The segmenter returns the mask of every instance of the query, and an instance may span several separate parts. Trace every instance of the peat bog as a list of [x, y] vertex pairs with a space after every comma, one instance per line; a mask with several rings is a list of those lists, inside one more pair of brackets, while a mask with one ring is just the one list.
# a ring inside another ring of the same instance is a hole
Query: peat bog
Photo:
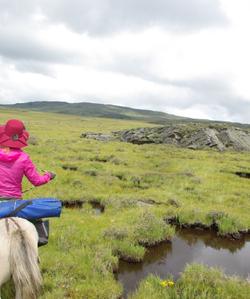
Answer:
[[[171, 273], [175, 280], [183, 270], [186, 263], [203, 262], [212, 265], [222, 266], [228, 274], [236, 273], [245, 278], [245, 267], [249, 268], [249, 241], [246, 233], [250, 230], [250, 186], [248, 180], [236, 175], [236, 172], [250, 172], [249, 152], [205, 150], [192, 150], [165, 144], [147, 144], [139, 145], [111, 140], [103, 142], [87, 138], [80, 138], [81, 134], [89, 131], [110, 134], [114, 129], [119, 131], [147, 127], [156, 127], [156, 125], [143, 122], [74, 116], [69, 115], [1, 109], [0, 124], [11, 118], [19, 118], [23, 120], [32, 136], [36, 136], [39, 143], [33, 142], [25, 149], [39, 168], [53, 171], [58, 175], [52, 183], [30, 190], [26, 198], [53, 197], [63, 200], [64, 208], [60, 219], [51, 219], [51, 231], [49, 244], [39, 249], [44, 283], [42, 299], [66, 298], [111, 299], [120, 299], [124, 291], [119, 281], [124, 282], [125, 294], [134, 289], [127, 282], [131, 281], [136, 284], [149, 273], [157, 274], [166, 279], [167, 273]], [[177, 299], [217, 298], [246, 299], [250, 297], [250, 284], [245, 280], [224, 279], [216, 270], [194, 264], [184, 270], [184, 276], [178, 279], [173, 290], [164, 289], [160, 286], [158, 276], [150, 275], [139, 287], [139, 292], [132, 295], [132, 299], [164, 299], [175, 290]], [[214, 233], [196, 231], [191, 233], [177, 230], [177, 236], [170, 225], [166, 225], [166, 219], [177, 219], [180, 226], [216, 227], [218, 233], [225, 236], [242, 236], [241, 240], [231, 241], [219, 238]], [[148, 249], [147, 244], [156, 244], [166, 238], [173, 239], [172, 244], [164, 243]], [[143, 260], [142, 263], [128, 264], [118, 260], [123, 257], [132, 260]], [[23, 189], [30, 189], [30, 183], [25, 179]], [[119, 268], [118, 282], [112, 273]]]
[[246, 279], [249, 275], [250, 263], [250, 236], [245, 236], [243, 240], [233, 241], [226, 238], [218, 237], [215, 232], [190, 229], [179, 229], [171, 242], [165, 242], [148, 249], [142, 263], [129, 263], [124, 261], [120, 261], [118, 271], [116, 275], [117, 280], [123, 284], [125, 298], [130, 293], [134, 292], [138, 286], [140, 282], [150, 274], [156, 275], [163, 279], [171, 275], [174, 280], [178, 279], [187, 264], [194, 263], [200, 263], [208, 266], [221, 268], [226, 275], [236, 275]]

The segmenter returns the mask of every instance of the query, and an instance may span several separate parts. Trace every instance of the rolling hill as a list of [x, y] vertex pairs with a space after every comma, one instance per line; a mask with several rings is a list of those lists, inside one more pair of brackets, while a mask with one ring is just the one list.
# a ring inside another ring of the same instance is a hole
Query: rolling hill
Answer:
[[51, 102], [45, 101], [38, 101], [34, 102], [20, 103], [9, 105], [0, 105], [0, 107], [10, 109], [10, 108], [35, 111], [52, 112], [59, 113], [77, 115], [91, 117], [99, 117], [119, 119], [136, 120], [149, 122], [156, 123], [165, 123], [171, 121], [181, 121], [186, 120], [186, 118], [162, 112], [147, 110], [135, 109], [127, 107], [118, 106], [92, 103], [83, 102], [79, 103], [72, 103], [52, 101]]
[[161, 124], [186, 123], [190, 123], [215, 124], [223, 124], [227, 126], [236, 126], [246, 128], [250, 128], [250, 124], [245, 124], [228, 122], [208, 120], [196, 119], [188, 118], [174, 115], [163, 112], [148, 110], [138, 109], [128, 107], [105, 104], [101, 104], [85, 102], [75, 103], [70, 103], [62, 101], [35, 101], [31, 102], [21, 103], [1, 105], [0, 104], [0, 108], [15, 109], [20, 109], [24, 111], [29, 111], [50, 112], [90, 117], [110, 118], [115, 119], [133, 120], [142, 121], [150, 123]]

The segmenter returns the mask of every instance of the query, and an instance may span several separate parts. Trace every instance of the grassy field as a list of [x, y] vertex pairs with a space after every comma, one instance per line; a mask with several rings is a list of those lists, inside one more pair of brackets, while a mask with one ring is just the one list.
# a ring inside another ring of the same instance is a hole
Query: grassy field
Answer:
[[[166, 239], [170, 239], [176, 231], [162, 219], [174, 217], [182, 224], [200, 223], [209, 226], [216, 222], [221, 235], [250, 229], [250, 189], [249, 180], [234, 175], [235, 171], [250, 172], [250, 160], [249, 153], [186, 150], [164, 145], [138, 145], [116, 142], [105, 143], [79, 137], [83, 132], [104, 132], [141, 127], [154, 126], [144, 123], [131, 121], [91, 118], [48, 113], [17, 111], [16, 112], [0, 109], [0, 124], [11, 118], [18, 118], [23, 120], [32, 137], [31, 144], [26, 150], [40, 170], [48, 170], [56, 172], [57, 178], [48, 184], [32, 190], [25, 194], [24, 198], [43, 197], [56, 197], [62, 200], [83, 200], [87, 202], [98, 201], [105, 206], [105, 212], [97, 216], [90, 204], [85, 203], [81, 209], [64, 209], [61, 219], [51, 219], [51, 235], [49, 245], [40, 249], [41, 263], [44, 281], [43, 299], [66, 298], [108, 299], [119, 298], [122, 294], [122, 287], [114, 278], [113, 271], [117, 269], [119, 258], [136, 261], [143, 260], [146, 245], [151, 245]], [[244, 282], [224, 277], [221, 273], [194, 265], [186, 269], [179, 282], [171, 289], [161, 288], [158, 277], [149, 277], [138, 291], [132, 298], [249, 298], [243, 294], [249, 294], [249, 284]], [[24, 189], [30, 189], [30, 184], [25, 180]], [[213, 286], [216, 282], [219, 289], [216, 294]], [[243, 297], [234, 297], [240, 291]], [[205, 277], [198, 285], [197, 278], [201, 278]], [[197, 284], [197, 291], [190, 290]], [[214, 281], [206, 278], [214, 276]]]

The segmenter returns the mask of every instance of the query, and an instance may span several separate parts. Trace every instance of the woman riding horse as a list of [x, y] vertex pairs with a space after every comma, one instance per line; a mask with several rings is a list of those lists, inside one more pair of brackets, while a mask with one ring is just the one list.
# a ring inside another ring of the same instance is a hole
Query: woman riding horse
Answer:
[[[37, 298], [41, 284], [41, 277], [38, 260], [38, 234], [33, 224], [26, 220], [20, 218], [12, 217], [0, 220], [0, 286], [12, 277], [15, 285], [16, 295], [16, 299], [33, 299]], [[30, 158], [21, 148], [27, 146], [29, 135], [24, 126], [23, 122], [15, 119], [11, 119], [4, 125], [0, 127], [0, 200], [22, 199], [22, 180], [25, 175], [34, 186], [37, 186], [45, 184], [54, 178], [55, 174], [51, 172], [47, 172], [43, 175], [39, 174]]]

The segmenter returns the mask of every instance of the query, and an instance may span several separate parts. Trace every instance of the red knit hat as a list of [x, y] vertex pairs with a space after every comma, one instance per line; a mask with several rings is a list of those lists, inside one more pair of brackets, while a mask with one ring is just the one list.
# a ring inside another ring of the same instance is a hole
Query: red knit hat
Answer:
[[12, 119], [8, 121], [7, 121], [5, 125], [1, 126], [0, 127], [0, 145], [9, 147], [14, 148], [21, 148], [27, 146], [27, 141], [29, 137], [29, 132], [25, 131], [25, 127], [22, 121], [16, 119]]

